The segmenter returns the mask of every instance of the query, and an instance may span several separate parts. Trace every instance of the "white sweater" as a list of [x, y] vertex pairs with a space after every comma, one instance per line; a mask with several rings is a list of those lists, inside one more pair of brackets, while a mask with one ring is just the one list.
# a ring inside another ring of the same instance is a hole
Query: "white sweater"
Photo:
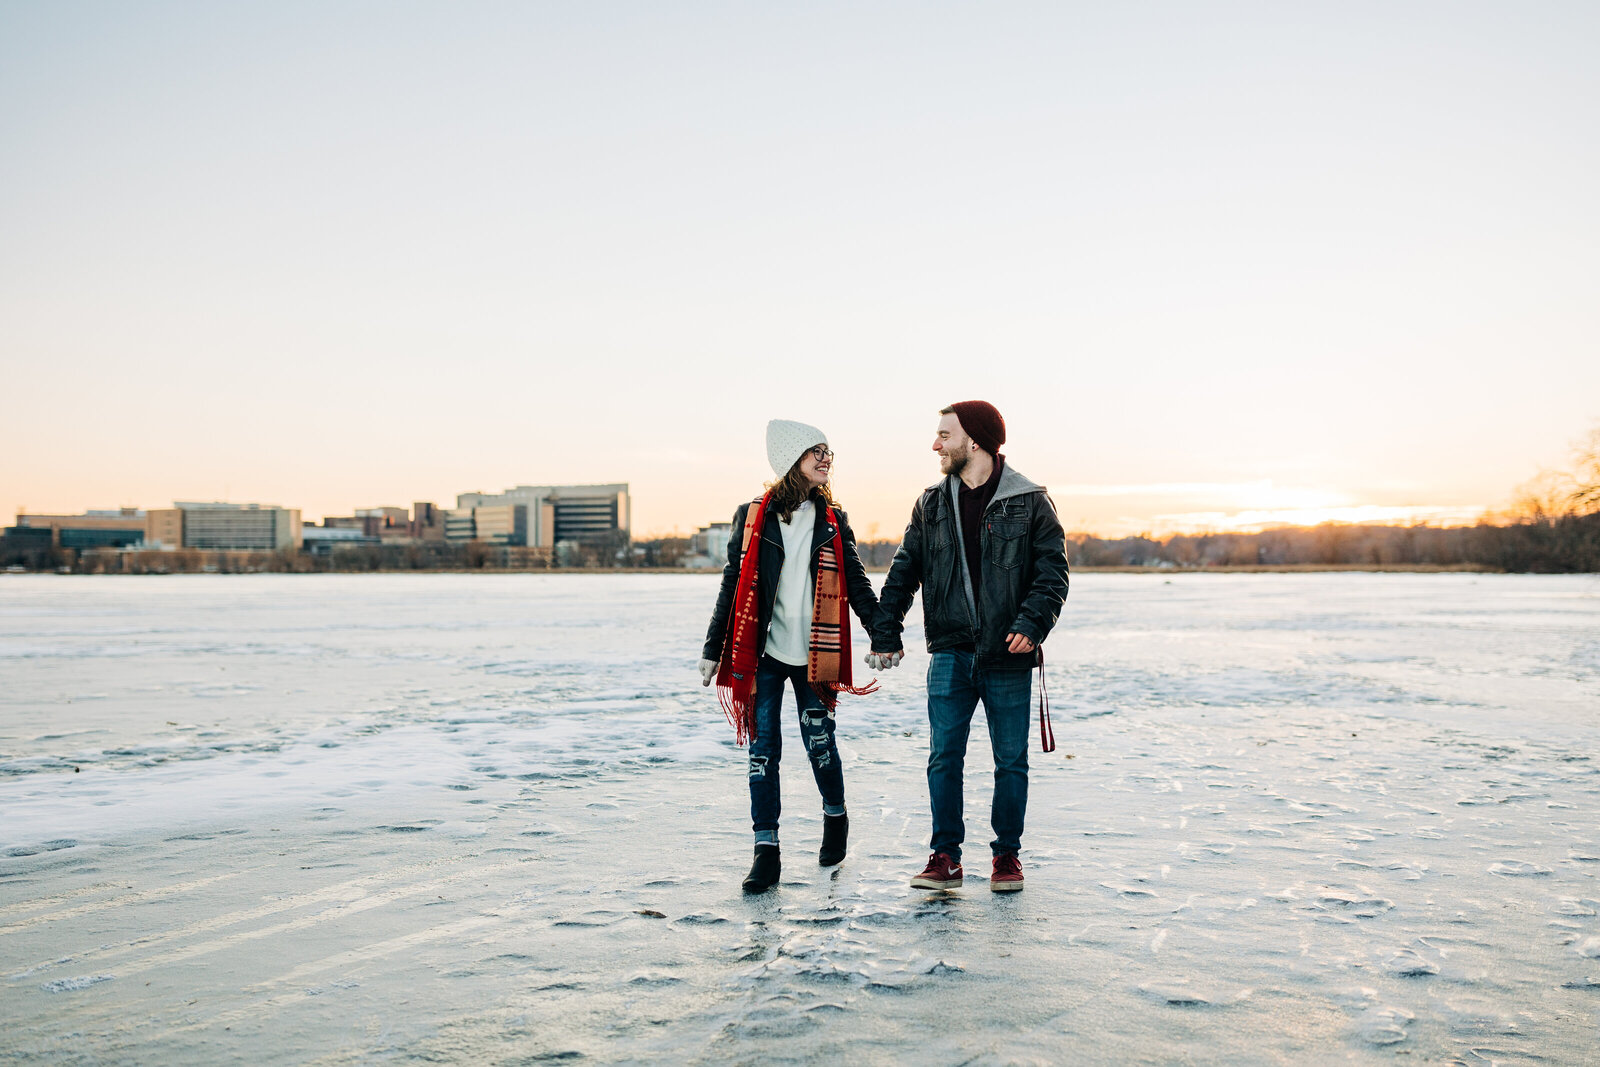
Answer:
[[808, 500], [797, 506], [788, 523], [780, 522], [785, 554], [768, 632], [766, 653], [781, 662], [792, 665], [806, 665], [809, 660], [809, 642], [814, 606], [814, 598], [809, 566], [814, 532], [815, 512], [813, 503]]

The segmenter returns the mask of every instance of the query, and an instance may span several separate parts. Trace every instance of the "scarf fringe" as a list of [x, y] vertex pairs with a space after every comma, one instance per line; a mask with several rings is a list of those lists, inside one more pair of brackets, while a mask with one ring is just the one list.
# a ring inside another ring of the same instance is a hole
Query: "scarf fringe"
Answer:
[[734, 727], [737, 746], [742, 747], [753, 740], [753, 702], [747, 702], [741, 707], [731, 686], [718, 685], [716, 690], [718, 701], [729, 724]]

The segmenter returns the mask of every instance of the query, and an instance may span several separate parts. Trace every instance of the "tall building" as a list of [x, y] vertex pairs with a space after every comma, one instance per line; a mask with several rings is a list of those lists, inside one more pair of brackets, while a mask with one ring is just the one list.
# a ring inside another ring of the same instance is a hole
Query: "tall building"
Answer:
[[456, 511], [513, 505], [526, 506], [527, 545], [547, 548], [563, 541], [597, 544], [629, 539], [631, 535], [631, 501], [627, 482], [591, 485], [538, 486], [522, 485], [499, 494], [465, 493], [458, 495]]
[[203, 549], [279, 550], [299, 549], [302, 539], [300, 511], [271, 505], [212, 502], [179, 502], [171, 509], [154, 509], [147, 513], [145, 541], [166, 546]]

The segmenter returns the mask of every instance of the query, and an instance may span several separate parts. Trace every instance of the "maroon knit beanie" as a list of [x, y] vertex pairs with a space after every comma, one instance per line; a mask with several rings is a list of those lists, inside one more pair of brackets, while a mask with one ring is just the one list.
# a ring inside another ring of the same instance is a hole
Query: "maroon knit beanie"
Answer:
[[1005, 423], [999, 411], [992, 405], [983, 401], [963, 401], [950, 405], [968, 436], [982, 449], [992, 455], [997, 455], [1006, 438]]

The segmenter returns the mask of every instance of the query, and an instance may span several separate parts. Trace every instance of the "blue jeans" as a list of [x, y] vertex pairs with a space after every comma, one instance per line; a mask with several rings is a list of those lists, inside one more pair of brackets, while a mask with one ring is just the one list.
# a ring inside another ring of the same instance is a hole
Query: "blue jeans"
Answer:
[[782, 751], [781, 708], [785, 681], [792, 684], [798, 710], [801, 735], [826, 812], [837, 814], [844, 811], [844, 790], [841, 764], [835, 741], [835, 720], [807, 681], [807, 666], [786, 664], [764, 655], [758, 666], [754, 706], [755, 732], [749, 747], [749, 781], [752, 823], [758, 841], [775, 841], [781, 809], [780, 764]]
[[932, 813], [931, 850], [946, 853], [959, 864], [964, 836], [963, 807], [963, 770], [971, 720], [979, 699], [984, 704], [995, 765], [991, 823], [996, 836], [991, 845], [993, 853], [1018, 852], [1024, 824], [1028, 787], [1028, 753], [1031, 671], [1017, 668], [978, 669], [973, 652], [949, 651], [932, 654], [927, 676], [930, 746], [927, 775]]

